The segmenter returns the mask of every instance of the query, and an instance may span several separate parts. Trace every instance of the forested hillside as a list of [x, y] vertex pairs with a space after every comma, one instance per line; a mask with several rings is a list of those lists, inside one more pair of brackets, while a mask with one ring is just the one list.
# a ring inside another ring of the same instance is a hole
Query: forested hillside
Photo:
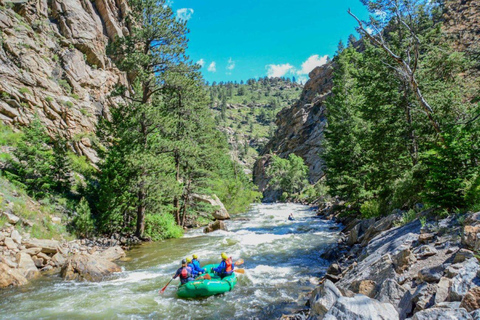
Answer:
[[295, 102], [300, 95], [303, 85], [296, 83], [294, 78], [271, 78], [265, 77], [257, 79], [250, 79], [246, 81], [221, 83], [213, 82], [209, 87], [211, 107], [215, 114], [215, 119], [221, 131], [227, 135], [232, 155], [244, 168], [245, 172], [251, 172], [253, 164], [259, 153], [276, 130], [275, 118], [279, 111]]

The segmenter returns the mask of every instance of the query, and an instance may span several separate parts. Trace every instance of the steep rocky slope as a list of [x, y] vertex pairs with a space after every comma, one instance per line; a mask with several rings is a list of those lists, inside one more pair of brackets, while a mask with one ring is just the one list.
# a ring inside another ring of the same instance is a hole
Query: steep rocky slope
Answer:
[[128, 29], [119, 22], [128, 9], [126, 0], [34, 0], [13, 2], [0, 0], [0, 120], [10, 125], [26, 125], [37, 115], [51, 135], [60, 134], [70, 141], [71, 148], [78, 154], [86, 156], [92, 163], [97, 161], [96, 153], [92, 148], [95, 126], [98, 118], [108, 114], [108, 107], [117, 101], [109, 97], [109, 93], [115, 84], [127, 82], [125, 75], [115, 68], [106, 53], [107, 42], [116, 36], [128, 33]]
[[333, 83], [333, 68], [332, 63], [328, 63], [316, 68], [309, 74], [309, 80], [305, 85], [299, 100], [291, 106], [283, 109], [277, 114], [276, 123], [278, 127], [273, 137], [266, 145], [261, 154], [262, 156], [256, 162], [254, 166], [254, 182], [259, 186], [259, 190], [264, 192], [265, 200], [273, 200], [275, 197], [275, 192], [268, 190], [268, 179], [265, 174], [265, 168], [268, 164], [272, 153], [285, 159], [291, 152], [303, 158], [310, 169], [310, 174], [309, 179], [311, 183], [315, 183], [322, 177], [323, 173], [322, 167], [323, 163], [319, 154], [321, 150], [321, 144], [323, 137], [323, 133], [326, 123], [326, 113], [325, 102], [331, 91]]

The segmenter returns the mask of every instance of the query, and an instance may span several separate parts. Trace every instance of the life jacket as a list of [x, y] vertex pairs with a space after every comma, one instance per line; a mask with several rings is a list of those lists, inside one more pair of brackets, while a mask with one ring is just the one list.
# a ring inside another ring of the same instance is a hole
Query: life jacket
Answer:
[[229, 258], [225, 261], [226, 265], [225, 273], [226, 272], [232, 272], [233, 270], [233, 266], [232, 259], [231, 257]]
[[182, 279], [186, 279], [191, 276], [190, 272], [189, 272], [187, 267], [183, 267], [180, 273], [180, 276]]

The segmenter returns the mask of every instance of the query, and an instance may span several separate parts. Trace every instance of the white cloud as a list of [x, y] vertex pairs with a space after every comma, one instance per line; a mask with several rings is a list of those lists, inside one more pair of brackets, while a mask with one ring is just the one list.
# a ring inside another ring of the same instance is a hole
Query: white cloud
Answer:
[[190, 19], [192, 16], [194, 12], [195, 11], [191, 8], [181, 8], [176, 11], [177, 15], [177, 17], [181, 20], [185, 21]]
[[305, 84], [308, 80], [309, 79], [305, 76], [299, 76], [296, 80], [297, 82], [301, 84]]
[[277, 65], [271, 64], [266, 66], [267, 70], [267, 73], [268, 77], [281, 77], [285, 76], [288, 72], [293, 70], [293, 66], [288, 63], [284, 64], [281, 64]]
[[318, 55], [311, 55], [306, 61], [302, 63], [301, 70], [297, 71], [297, 74], [300, 75], [304, 74], [308, 74], [315, 68], [323, 65], [327, 62], [328, 58], [328, 55], [323, 56], [321, 57]]
[[370, 27], [366, 27], [365, 29], [369, 34], [373, 34], [373, 29]]
[[169, 7], [171, 8], [173, 4], [173, 0], [166, 0], [164, 5], [163, 6], [164, 8]]
[[214, 60], [208, 67], [208, 71], [211, 72], [216, 72], [216, 63]]
[[203, 67], [205, 65], [205, 61], [203, 58], [199, 60], [195, 63], [199, 65], [201, 66], [199, 67]]
[[230, 58], [229, 58], [227, 67], [226, 68], [226, 69], [231, 70], [233, 70], [235, 67], [235, 61], [234, 61]]

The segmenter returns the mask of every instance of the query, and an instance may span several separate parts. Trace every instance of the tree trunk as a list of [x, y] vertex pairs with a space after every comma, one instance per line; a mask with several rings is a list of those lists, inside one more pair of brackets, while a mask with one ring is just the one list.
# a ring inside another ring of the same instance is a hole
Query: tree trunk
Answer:
[[415, 131], [413, 128], [413, 123], [410, 104], [408, 100], [409, 87], [408, 84], [404, 83], [404, 87], [403, 89], [404, 93], [403, 102], [405, 110], [406, 119], [408, 128], [407, 128], [410, 141], [410, 146], [408, 147], [412, 162], [413, 165], [416, 165], [418, 161], [418, 147], [416, 139]]
[[[177, 225], [181, 225], [180, 212], [181, 210], [179, 197], [175, 194], [173, 202], [174, 208], [174, 214]], [[177, 151], [175, 151], [174, 157], [175, 161], [176, 171], [176, 179], [179, 184], [180, 182], [180, 165], [179, 156]]]
[[142, 184], [138, 193], [138, 197], [139, 203], [137, 209], [137, 222], [136, 235], [142, 240], [143, 236], [145, 228], [145, 200], [146, 196], [143, 185], [143, 181]]

